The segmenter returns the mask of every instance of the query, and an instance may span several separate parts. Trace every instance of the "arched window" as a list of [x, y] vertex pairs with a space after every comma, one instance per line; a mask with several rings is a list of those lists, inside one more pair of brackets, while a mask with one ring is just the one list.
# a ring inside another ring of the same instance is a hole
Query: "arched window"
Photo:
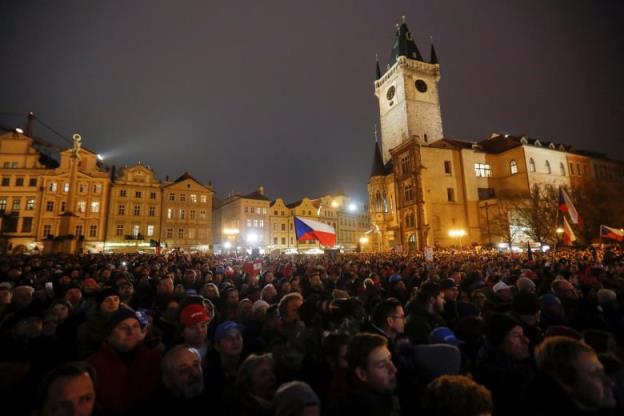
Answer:
[[545, 163], [546, 172], [547, 174], [551, 174], [552, 173], [551, 166], [548, 160]]
[[517, 174], [518, 170], [517, 164], [515, 160], [511, 160], [510, 165], [510, 171], [511, 175]]
[[560, 173], [563, 177], [564, 176], [566, 175], [565, 166], [563, 162], [560, 162]]
[[387, 213], [388, 211], [387, 196], [385, 190], [383, 193], [383, 212]]
[[382, 212], [383, 208], [383, 203], [380, 191], [377, 191], [375, 197], [375, 211], [378, 212]]
[[532, 157], [531, 159], [530, 157], [529, 162], [529, 171], [531, 172], [535, 172], [536, 170], [535, 163]]

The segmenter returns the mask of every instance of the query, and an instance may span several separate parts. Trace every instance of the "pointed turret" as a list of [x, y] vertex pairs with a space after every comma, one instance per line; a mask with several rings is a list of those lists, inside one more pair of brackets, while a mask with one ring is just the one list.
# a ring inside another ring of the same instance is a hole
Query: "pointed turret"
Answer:
[[403, 16], [401, 25], [397, 25], [397, 28], [388, 66], [389, 67], [393, 66], [401, 55], [411, 59], [419, 61], [424, 61], [409, 30], [405, 21], [405, 16]]
[[381, 77], [381, 71], [380, 69], [378, 55], [376, 55], [376, 76], [375, 80], [379, 80]]
[[375, 144], [374, 157], [370, 177], [381, 176], [386, 176], [386, 170], [384, 166], [383, 160], [379, 146], [379, 145], [376, 141]]
[[433, 42], [431, 44], [430, 59], [430, 63], [433, 64], [439, 64], [438, 59]]

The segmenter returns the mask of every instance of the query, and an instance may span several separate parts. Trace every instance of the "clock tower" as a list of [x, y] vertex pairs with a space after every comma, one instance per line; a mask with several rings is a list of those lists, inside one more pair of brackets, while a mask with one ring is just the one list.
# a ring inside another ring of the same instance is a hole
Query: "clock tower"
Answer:
[[440, 69], [434, 47], [431, 45], [431, 53], [429, 63], [423, 59], [409, 30], [403, 17], [402, 24], [397, 26], [395, 37], [390, 58], [386, 72], [382, 75], [377, 62], [377, 79], [375, 83], [375, 94], [379, 101], [381, 132], [381, 145], [384, 165], [391, 159], [390, 150], [410, 138], [415, 138], [420, 145], [427, 145], [443, 137], [443, 133], [438, 88], [438, 84], [440, 77]]

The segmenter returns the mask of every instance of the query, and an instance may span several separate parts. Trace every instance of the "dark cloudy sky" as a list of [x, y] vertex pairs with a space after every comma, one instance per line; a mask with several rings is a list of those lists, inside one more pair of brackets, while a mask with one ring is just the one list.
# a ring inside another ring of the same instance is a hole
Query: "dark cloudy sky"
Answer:
[[[250, 192], [262, 183], [270, 196], [290, 200], [342, 190], [363, 200], [372, 161], [373, 127], [379, 116], [373, 89], [375, 53], [383, 63], [388, 59], [395, 24], [403, 13], [422, 53], [429, 55], [429, 36], [433, 37], [441, 64], [441, 100], [445, 136], [479, 141], [494, 131], [541, 137], [606, 153], [624, 160], [624, 2], [617, 0], [409, 0], [201, 0], [53, 1], [1, 0], [0, 9], [0, 113], [35, 112], [43, 121], [68, 136], [77, 131], [82, 134], [85, 146], [104, 155], [108, 164], [122, 165], [142, 161], [151, 165], [161, 179], [177, 176], [189, 169], [201, 182], [211, 180], [221, 196], [231, 191]], [[64, 143], [39, 125], [34, 133], [60, 144]], [[0, 115], [0, 123], [15, 125], [23, 122], [15, 116]]]

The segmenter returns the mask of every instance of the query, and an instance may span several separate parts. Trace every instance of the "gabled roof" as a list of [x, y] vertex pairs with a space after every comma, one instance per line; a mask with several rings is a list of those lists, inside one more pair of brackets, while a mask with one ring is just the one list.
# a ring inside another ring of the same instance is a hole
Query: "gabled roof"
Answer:
[[263, 194], [256, 190], [256, 191], [253, 192], [246, 195], [242, 196], [242, 198], [249, 199], [267, 201], [272, 201]]
[[299, 200], [286, 204], [286, 208], [287, 207], [291, 209], [294, 208], [298, 206], [302, 203], [303, 200]]
[[507, 135], [494, 135], [489, 139], [484, 140], [478, 143], [482, 150], [488, 153], [493, 153], [495, 154], [504, 152], [513, 148], [518, 147], [522, 145], [520, 137], [514, 137]]
[[190, 172], [186, 171], [185, 171], [182, 175], [173, 182], [177, 183], [181, 182], [188, 179], [189, 179], [201, 184], [201, 182], [199, 181], [190, 174]]
[[466, 149], [470, 149], [474, 147], [475, 142], [469, 142], [455, 139], [443, 138], [432, 143], [429, 147], [438, 148]]

